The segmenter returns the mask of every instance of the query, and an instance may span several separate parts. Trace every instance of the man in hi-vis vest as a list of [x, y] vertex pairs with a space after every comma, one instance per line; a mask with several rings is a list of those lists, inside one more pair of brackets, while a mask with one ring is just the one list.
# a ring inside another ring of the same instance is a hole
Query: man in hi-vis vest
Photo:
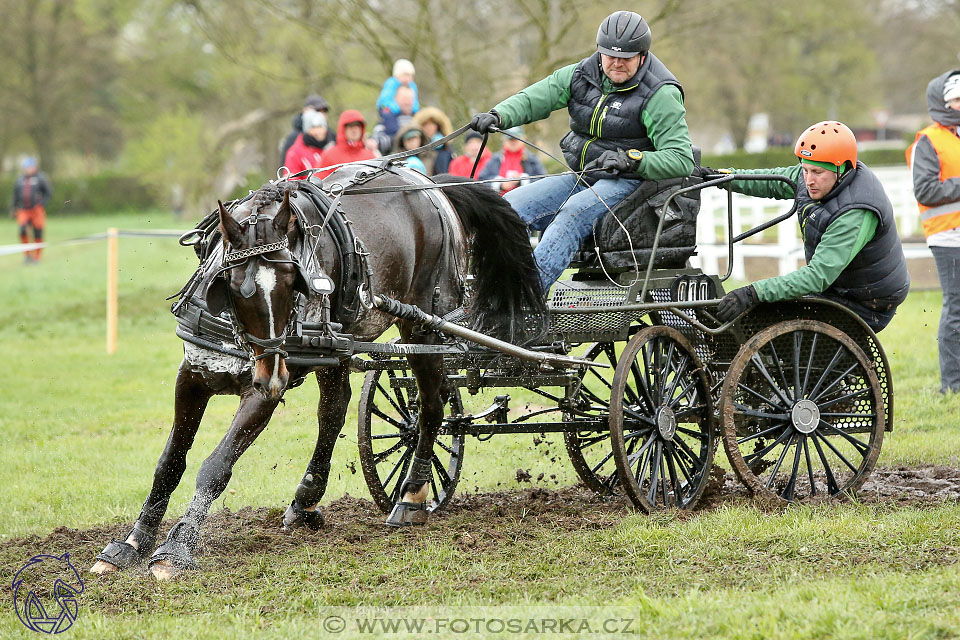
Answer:
[[960, 68], [943, 74], [933, 79], [927, 87], [928, 111], [934, 123], [918, 132], [915, 143], [907, 150], [907, 162], [912, 166], [914, 193], [919, 205], [924, 233], [935, 260], [943, 295], [943, 305], [938, 333], [941, 392], [960, 392], [960, 134]]

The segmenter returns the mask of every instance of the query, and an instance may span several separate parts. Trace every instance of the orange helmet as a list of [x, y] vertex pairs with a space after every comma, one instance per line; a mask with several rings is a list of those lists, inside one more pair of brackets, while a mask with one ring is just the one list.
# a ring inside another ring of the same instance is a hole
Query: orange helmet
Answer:
[[848, 161], [851, 167], [855, 167], [857, 162], [857, 144], [853, 132], [845, 125], [837, 121], [822, 121], [811, 126], [801, 134], [796, 143], [794, 152], [800, 159], [829, 165], [841, 170]]

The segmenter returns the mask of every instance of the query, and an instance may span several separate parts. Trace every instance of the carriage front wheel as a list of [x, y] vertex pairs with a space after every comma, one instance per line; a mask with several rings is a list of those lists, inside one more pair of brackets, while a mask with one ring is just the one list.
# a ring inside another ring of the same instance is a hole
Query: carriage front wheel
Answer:
[[610, 440], [622, 487], [635, 506], [647, 512], [665, 508], [692, 509], [701, 496], [709, 479], [716, 445], [713, 424], [713, 412], [709, 381], [704, 367], [689, 344], [680, 332], [667, 326], [653, 326], [642, 329], [628, 342], [619, 359], [614, 376], [610, 405]]
[[801, 319], [779, 322], [757, 333], [743, 345], [730, 366], [721, 393], [722, 442], [735, 473], [754, 495], [773, 497], [785, 501], [838, 496], [854, 492], [861, 487], [875, 466], [883, 439], [885, 414], [881, 388], [872, 362], [849, 336], [832, 326], [819, 321]]
[[[367, 372], [364, 379], [358, 413], [358, 446], [362, 470], [373, 500], [382, 511], [389, 513], [400, 498], [400, 490], [408, 472], [419, 435], [417, 422], [419, 413], [418, 393], [414, 376], [406, 364], [398, 362], [395, 367]], [[452, 384], [444, 406], [445, 420], [434, 446], [428, 508], [432, 512], [444, 506], [452, 497], [460, 476], [464, 447], [464, 436], [449, 433], [446, 428], [446, 417], [452, 414], [463, 414], [459, 389]]]

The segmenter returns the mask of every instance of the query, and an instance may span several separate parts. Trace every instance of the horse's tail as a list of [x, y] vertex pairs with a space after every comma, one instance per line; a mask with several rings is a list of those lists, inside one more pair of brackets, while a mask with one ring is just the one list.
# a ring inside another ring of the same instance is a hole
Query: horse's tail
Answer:
[[[472, 272], [474, 276], [470, 312], [474, 328], [511, 341], [528, 340], [543, 332], [546, 310], [539, 272], [530, 243], [526, 225], [508, 202], [492, 189], [483, 184], [464, 184], [442, 189], [452, 203], [468, 233], [472, 235]], [[444, 174], [433, 178], [436, 182], [446, 184], [470, 181], [465, 178]]]

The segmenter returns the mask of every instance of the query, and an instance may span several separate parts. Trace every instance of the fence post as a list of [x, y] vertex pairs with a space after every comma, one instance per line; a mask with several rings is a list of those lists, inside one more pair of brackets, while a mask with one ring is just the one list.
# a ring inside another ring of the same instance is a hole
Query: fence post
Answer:
[[107, 277], [106, 324], [106, 350], [108, 354], [114, 354], [117, 348], [118, 318], [118, 228], [108, 228], [107, 233]]

